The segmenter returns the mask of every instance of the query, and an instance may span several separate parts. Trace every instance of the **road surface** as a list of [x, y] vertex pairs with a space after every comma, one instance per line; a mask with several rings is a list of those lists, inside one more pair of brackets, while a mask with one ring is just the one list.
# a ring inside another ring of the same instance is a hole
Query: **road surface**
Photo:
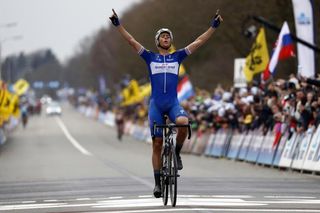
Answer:
[[289, 171], [284, 171], [231, 160], [210, 158], [201, 156], [183, 155], [184, 169], [180, 172], [177, 207], [173, 208], [169, 205], [164, 207], [161, 199], [152, 198], [153, 180], [153, 172], [151, 162], [151, 145], [137, 141], [126, 135], [121, 143], [117, 139], [115, 130], [96, 121], [86, 118], [70, 106], [64, 104], [63, 115], [48, 117], [44, 115], [31, 117], [26, 130], [20, 126], [11, 134], [6, 143], [0, 147], [0, 212], [69, 212], [192, 212], [320, 212], [320, 177], [313, 175]]

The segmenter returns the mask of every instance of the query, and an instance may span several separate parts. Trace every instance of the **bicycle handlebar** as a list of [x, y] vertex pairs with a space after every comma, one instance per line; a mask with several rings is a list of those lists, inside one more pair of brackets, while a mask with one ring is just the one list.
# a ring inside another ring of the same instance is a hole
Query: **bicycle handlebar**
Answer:
[[158, 128], [169, 129], [178, 128], [182, 127], [183, 128], [187, 127], [188, 129], [188, 139], [192, 138], [191, 137], [191, 127], [190, 123], [186, 125], [178, 125], [174, 124], [162, 125], [157, 125], [154, 121], [153, 130], [153, 136], [155, 133], [155, 129]]

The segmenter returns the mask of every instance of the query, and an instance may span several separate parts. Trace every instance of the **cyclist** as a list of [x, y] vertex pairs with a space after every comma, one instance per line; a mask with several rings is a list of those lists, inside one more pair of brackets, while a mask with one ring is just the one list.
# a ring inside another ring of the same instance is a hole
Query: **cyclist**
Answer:
[[122, 139], [123, 134], [124, 130], [124, 114], [123, 109], [119, 107], [120, 108], [116, 109], [115, 121], [117, 128], [117, 137], [120, 142]]
[[29, 104], [25, 103], [21, 106], [21, 115], [23, 128], [25, 128], [27, 124], [28, 120], [28, 105]]
[[[152, 90], [149, 106], [149, 123], [153, 141], [153, 145], [152, 162], [154, 171], [155, 187], [153, 192], [155, 197], [157, 198], [161, 197], [160, 178], [161, 158], [161, 154], [163, 139], [162, 130], [158, 128], [153, 135], [153, 123], [160, 125], [164, 124], [164, 115], [168, 115], [170, 120], [178, 125], [187, 125], [189, 121], [186, 113], [182, 107], [179, 104], [177, 97], [178, 73], [180, 64], [183, 60], [206, 42], [212, 35], [219, 26], [222, 19], [218, 11], [212, 21], [209, 29], [202, 34], [194, 41], [183, 49], [178, 50], [171, 54], [169, 53], [169, 49], [173, 41], [173, 34], [168, 28], [162, 28], [156, 32], [155, 39], [155, 43], [159, 52], [158, 54], [151, 52], [143, 47], [121, 24], [118, 16], [113, 9], [113, 15], [109, 17], [113, 25], [117, 27], [117, 29], [122, 36], [146, 62], [148, 67]], [[180, 152], [187, 135], [187, 128], [179, 128], [177, 135], [176, 152], [178, 164], [178, 168], [180, 171], [183, 167], [180, 155]]]

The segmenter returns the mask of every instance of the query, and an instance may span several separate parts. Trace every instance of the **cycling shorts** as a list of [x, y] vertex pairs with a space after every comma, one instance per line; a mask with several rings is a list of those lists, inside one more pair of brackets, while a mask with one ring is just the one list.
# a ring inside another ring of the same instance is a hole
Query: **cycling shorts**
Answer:
[[166, 115], [169, 117], [170, 121], [175, 123], [176, 122], [176, 118], [181, 116], [188, 117], [188, 115], [184, 109], [180, 106], [178, 101], [177, 99], [166, 106], [161, 105], [157, 105], [154, 99], [150, 99], [149, 108], [149, 123], [151, 135], [153, 138], [156, 137], [163, 137], [163, 133], [162, 128], [157, 128], [154, 133], [154, 122], [158, 125], [163, 125], [165, 124], [165, 120], [164, 116]]

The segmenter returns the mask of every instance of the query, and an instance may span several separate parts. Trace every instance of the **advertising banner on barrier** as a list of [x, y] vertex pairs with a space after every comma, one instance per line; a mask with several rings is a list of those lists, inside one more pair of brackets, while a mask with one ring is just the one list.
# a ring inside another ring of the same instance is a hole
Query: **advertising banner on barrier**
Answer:
[[311, 140], [310, 146], [307, 153], [307, 156], [302, 168], [303, 170], [307, 170], [311, 171], [315, 170], [317, 164], [320, 164], [320, 159], [317, 159], [317, 154], [319, 153], [320, 145], [320, 127], [319, 125]]
[[134, 132], [133, 135], [134, 138], [140, 141], [144, 141], [144, 126], [138, 125], [137, 124]]
[[210, 135], [207, 141], [205, 150], [204, 152], [205, 156], [210, 156], [210, 151], [212, 150], [214, 143], [216, 135], [217, 134], [213, 134], [214, 133], [210, 134]]
[[128, 135], [129, 135], [132, 124], [132, 122], [130, 121], [126, 121], [124, 127], [124, 133]]
[[292, 162], [296, 146], [296, 144], [301, 136], [300, 134], [299, 136], [299, 138], [297, 133], [293, 133], [292, 135], [286, 142], [282, 155], [279, 163], [279, 167], [290, 167]]
[[320, 147], [318, 147], [318, 151], [316, 155], [315, 162], [314, 172], [315, 171], [320, 172]]
[[307, 151], [308, 151], [311, 140], [313, 135], [313, 131], [309, 129], [309, 130], [304, 133], [301, 141], [300, 144], [297, 144], [297, 150], [293, 160], [292, 167], [292, 168], [297, 169], [302, 169], [303, 164], [307, 155]]
[[109, 126], [113, 126], [111, 127], [115, 126], [115, 114], [111, 112], [107, 112], [105, 116], [105, 119], [104, 123]]
[[263, 132], [258, 130], [256, 131], [255, 132], [253, 138], [249, 146], [248, 153], [247, 152], [246, 160], [249, 162], [256, 162], [258, 158], [259, 153], [262, 145], [264, 141], [264, 137], [262, 133]]
[[132, 124], [129, 130], [129, 135], [133, 135], [135, 131], [135, 130], [137, 127], [137, 125], [133, 123]]
[[200, 134], [195, 145], [193, 148], [192, 153], [199, 155], [202, 155], [203, 154], [206, 147], [207, 142], [210, 136], [210, 134], [206, 133], [201, 133], [201, 136]]
[[6, 141], [6, 137], [2, 128], [0, 128], [0, 145], [4, 144]]
[[284, 134], [286, 135], [282, 135], [282, 136], [279, 143], [278, 144], [275, 149], [275, 152], [273, 157], [272, 164], [274, 166], [279, 166], [280, 160], [285, 146], [288, 139], [288, 134]]
[[[313, 12], [312, 5], [310, 0], [292, 0], [293, 5], [295, 22], [296, 32], [297, 37], [311, 44], [314, 44], [314, 25]], [[298, 62], [300, 69], [297, 71], [303, 76], [310, 77], [314, 77], [315, 73], [315, 55], [314, 50], [300, 43], [297, 44], [298, 54]]]
[[98, 121], [102, 123], [104, 122], [105, 118], [105, 113], [104, 113], [100, 111], [98, 115]]
[[182, 152], [186, 153], [190, 153], [194, 144], [195, 143], [196, 143], [197, 138], [197, 134], [195, 133], [191, 136], [190, 140], [187, 139], [184, 144], [182, 150]]
[[263, 164], [267, 165], [271, 165], [276, 147], [274, 144], [275, 137], [273, 131], [270, 131], [265, 137], [264, 141], [261, 147], [259, 155], [257, 162]]
[[253, 136], [253, 132], [248, 132], [248, 134], [246, 134], [241, 146], [238, 157], [239, 160], [245, 160], [247, 155], [248, 149], [252, 140]]
[[215, 140], [213, 146], [213, 147], [210, 152], [210, 154], [211, 156], [220, 157], [222, 156], [224, 149], [227, 138], [227, 132], [223, 130], [219, 130], [216, 135]]
[[236, 159], [238, 155], [240, 148], [245, 137], [245, 134], [234, 133], [231, 139], [231, 140], [229, 148], [227, 155], [228, 158], [232, 159]]

